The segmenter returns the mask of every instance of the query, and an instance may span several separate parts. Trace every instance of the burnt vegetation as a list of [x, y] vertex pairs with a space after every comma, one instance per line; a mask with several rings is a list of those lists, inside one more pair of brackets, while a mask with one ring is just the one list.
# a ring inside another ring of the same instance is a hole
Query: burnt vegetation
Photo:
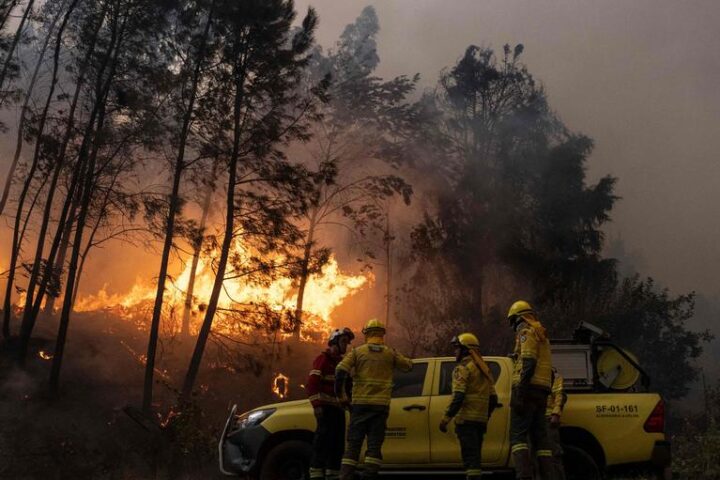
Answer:
[[[377, 77], [379, 20], [368, 6], [331, 48], [320, 48], [313, 39], [319, 16], [313, 9], [298, 15], [291, 0], [69, 0], [46, 2], [0, 1], [0, 102], [4, 143], [11, 146], [0, 206], [7, 246], [2, 271], [4, 290], [0, 367], [0, 476], [31, 477], [54, 471], [85, 478], [179, 478], [180, 473], [208, 478], [213, 469], [213, 440], [229, 401], [247, 407], [279, 397], [301, 397], [306, 364], [328, 329], [327, 314], [309, 303], [311, 284], [339, 265], [359, 278], [347, 291], [364, 287], [374, 296], [367, 308], [328, 287], [319, 296], [337, 295], [336, 323], [357, 325], [371, 313], [386, 321], [393, 339], [414, 355], [446, 354], [449, 338], [460, 330], [481, 331], [486, 354], [506, 354], [510, 347], [504, 309], [517, 295], [531, 299], [554, 336], [568, 336], [580, 319], [600, 325], [640, 357], [663, 396], [680, 400], [700, 373], [695, 361], [712, 335], [685, 327], [694, 310], [694, 294], [674, 296], [649, 278], [622, 275], [615, 260], [603, 255], [603, 229], [617, 200], [612, 176], [590, 184], [584, 174], [594, 141], [565, 125], [552, 110], [542, 85], [524, 65], [522, 44], [494, 50], [471, 45], [440, 74], [434, 90], [418, 91], [418, 74], [386, 79]], [[81, 293], [88, 261], [105, 255], [103, 247], [121, 242], [126, 250], [154, 252], [151, 294], [132, 301], [87, 305]], [[272, 378], [281, 370], [291, 378], [275, 396], [271, 391]], [[280, 285], [286, 290], [282, 304], [261, 293]], [[197, 285], [202, 273], [207, 289]]]

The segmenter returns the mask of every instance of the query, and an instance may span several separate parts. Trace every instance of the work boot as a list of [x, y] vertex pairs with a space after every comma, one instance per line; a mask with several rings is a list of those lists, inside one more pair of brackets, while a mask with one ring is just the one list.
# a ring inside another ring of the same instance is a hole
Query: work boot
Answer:
[[524, 449], [516, 451], [512, 454], [516, 475], [517, 480], [532, 480], [533, 476], [532, 469], [532, 464], [529, 453], [528, 449]]
[[379, 476], [380, 465], [373, 463], [369, 463], [365, 462], [364, 467], [362, 478], [364, 480], [376, 480]]
[[555, 480], [566, 480], [562, 456], [555, 456], [553, 457], [555, 469]]
[[355, 475], [356, 467], [353, 465], [342, 464], [340, 472], [340, 480], [355, 480]]
[[540, 478], [543, 480], [557, 480], [556, 474], [556, 464], [552, 457], [553, 456], [540, 456], [537, 458], [540, 474]]

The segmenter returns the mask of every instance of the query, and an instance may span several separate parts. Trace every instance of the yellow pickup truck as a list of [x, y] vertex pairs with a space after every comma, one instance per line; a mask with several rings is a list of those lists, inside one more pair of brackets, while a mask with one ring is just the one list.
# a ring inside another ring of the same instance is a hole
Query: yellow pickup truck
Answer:
[[[565, 451], [564, 459], [568, 479], [601, 479], [607, 472], [626, 470], [649, 472], [661, 479], [669, 472], [670, 445], [664, 432], [664, 403], [658, 394], [605, 392], [568, 385], [568, 400], [562, 417], [561, 436]], [[437, 427], [451, 397], [451, 375], [456, 362], [452, 357], [416, 359], [410, 372], [396, 374], [383, 452], [383, 473], [442, 476], [462, 472], [459, 444], [453, 431], [442, 433]], [[220, 469], [223, 473], [263, 480], [306, 479], [315, 421], [309, 400], [301, 400], [263, 406], [239, 415], [233, 407], [218, 444]], [[512, 472], [509, 437], [510, 402], [512, 359], [505, 357], [485, 357], [496, 380], [496, 388], [501, 406], [492, 414], [482, 452], [484, 469], [496, 472]]]

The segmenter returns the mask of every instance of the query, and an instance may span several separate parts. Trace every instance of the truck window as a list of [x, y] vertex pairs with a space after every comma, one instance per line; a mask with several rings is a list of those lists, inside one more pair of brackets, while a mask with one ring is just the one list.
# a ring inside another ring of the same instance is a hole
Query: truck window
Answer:
[[428, 363], [414, 363], [411, 371], [407, 372], [396, 371], [393, 380], [392, 398], [398, 398], [420, 396], [422, 395], [423, 387], [428, 366]]
[[[452, 373], [457, 363], [453, 361], [449, 361], [441, 363], [440, 376], [439, 395], [450, 395], [452, 392]], [[494, 378], [496, 382], [500, 374], [500, 367], [499, 363], [492, 361], [487, 361], [488, 366]]]

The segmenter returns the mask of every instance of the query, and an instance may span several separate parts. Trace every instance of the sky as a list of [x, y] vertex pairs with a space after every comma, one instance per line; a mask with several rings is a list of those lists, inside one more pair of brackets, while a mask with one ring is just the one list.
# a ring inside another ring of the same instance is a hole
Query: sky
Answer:
[[[642, 275], [650, 275], [677, 294], [693, 290], [712, 297], [720, 297], [720, 279], [715, 271], [720, 263], [720, 143], [720, 45], [720, 3], [716, 0], [374, 0], [295, 0], [300, 15], [312, 4], [320, 15], [317, 42], [327, 48], [334, 44], [346, 24], [352, 22], [367, 4], [375, 7], [381, 24], [377, 47], [381, 62], [377, 72], [382, 77], [421, 73], [421, 89], [433, 88], [441, 69], [452, 65], [470, 44], [500, 48], [505, 44], [524, 43], [524, 62], [548, 92], [550, 104], [569, 128], [594, 138], [596, 146], [588, 164], [588, 179], [592, 182], [607, 174], [618, 177], [617, 194], [622, 197], [612, 212], [613, 222], [605, 228], [609, 239], [622, 241], [625, 255]], [[116, 263], [117, 255], [128, 255], [127, 245], [116, 245], [91, 258], [85, 292], [94, 291], [107, 282], [111, 291], [124, 291], [139, 277], [153, 277], [157, 252], [132, 249], [132, 261]], [[9, 239], [4, 228], [0, 237], [0, 265], [7, 265]], [[0, 176], [5, 176], [12, 144], [2, 145]]]
[[384, 77], [420, 72], [422, 88], [433, 88], [441, 69], [454, 63], [470, 43], [500, 49], [504, 43], [525, 45], [524, 60], [532, 74], [545, 86], [552, 107], [571, 130], [584, 133], [595, 139], [596, 147], [587, 167], [590, 182], [608, 174], [618, 177], [617, 194], [622, 197], [612, 213], [613, 223], [606, 228], [608, 238], [623, 241], [625, 251], [641, 269], [640, 274], [652, 276], [676, 293], [693, 290], [713, 296], [720, 295], [720, 279], [716, 272], [720, 262], [720, 86], [720, 3], [716, 0], [679, 1], [675, 0], [438, 0], [296, 0], [299, 13], [313, 5], [321, 20], [316, 38], [325, 48], [333, 45], [347, 23], [352, 22], [367, 4], [375, 7], [381, 24], [377, 48], [381, 61], [377, 74]]

